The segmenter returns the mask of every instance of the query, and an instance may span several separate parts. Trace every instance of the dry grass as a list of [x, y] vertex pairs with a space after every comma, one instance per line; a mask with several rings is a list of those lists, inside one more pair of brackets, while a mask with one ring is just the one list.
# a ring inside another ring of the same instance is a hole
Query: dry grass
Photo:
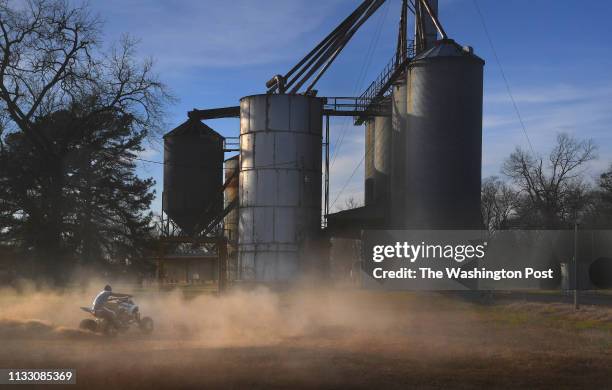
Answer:
[[159, 328], [150, 338], [132, 332], [115, 340], [84, 336], [73, 328], [82, 317], [78, 310], [80, 294], [39, 294], [32, 292], [20, 297], [5, 291], [0, 294], [0, 303], [4, 308], [0, 316], [0, 367], [76, 367], [79, 387], [188, 388], [506, 388], [610, 388], [612, 384], [610, 309], [587, 308], [576, 315], [567, 305], [525, 303], [483, 307], [433, 294], [326, 290], [314, 292], [299, 291], [279, 294], [262, 289], [248, 292], [237, 292], [221, 298], [202, 296], [186, 301], [178, 294], [150, 294], [139, 298], [142, 308], [156, 319]]

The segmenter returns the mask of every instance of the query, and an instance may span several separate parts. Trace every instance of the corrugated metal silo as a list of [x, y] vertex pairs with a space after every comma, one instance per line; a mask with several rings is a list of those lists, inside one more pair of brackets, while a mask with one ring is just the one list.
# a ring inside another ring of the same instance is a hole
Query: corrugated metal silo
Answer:
[[408, 184], [405, 181], [405, 153], [407, 117], [407, 86], [405, 78], [393, 85], [392, 94], [391, 140], [390, 173], [391, 177], [390, 182], [390, 211], [389, 220], [391, 228], [401, 229], [405, 227], [404, 209], [405, 205], [405, 188]]
[[365, 123], [365, 164], [364, 175], [365, 189], [364, 193], [365, 205], [382, 204], [387, 204], [389, 195], [391, 146], [392, 129], [391, 125], [392, 121], [390, 117], [379, 116], [368, 119]]
[[375, 118], [370, 118], [365, 122], [365, 126], [364, 163], [364, 202], [366, 206], [374, 203], [375, 179], [375, 170], [374, 166], [375, 150]]
[[288, 281], [296, 278], [304, 260], [304, 248], [320, 229], [321, 203], [322, 99], [301, 95], [265, 94], [243, 97], [240, 103], [240, 130], [239, 229], [239, 260], [241, 279], [262, 282]]
[[417, 56], [409, 65], [407, 109], [408, 113], [407, 134], [405, 145], [405, 177], [407, 201], [405, 215], [409, 228], [429, 229], [456, 228], [482, 228], [480, 213], [482, 122], [483, 72], [484, 61], [475, 55], [470, 48], [464, 48], [450, 40], [438, 41], [434, 47]]
[[375, 174], [375, 182], [374, 197], [376, 203], [388, 205], [389, 200], [390, 182], [390, 169], [392, 126], [392, 117], [381, 116], [375, 118], [374, 135], [374, 160], [373, 162]]
[[197, 233], [194, 229], [198, 226], [203, 227], [222, 210], [223, 204], [222, 181], [224, 152], [223, 147], [224, 138], [212, 129], [198, 120], [189, 119], [171, 131], [164, 135], [164, 161], [163, 210], [181, 229], [185, 233], [189, 235]]

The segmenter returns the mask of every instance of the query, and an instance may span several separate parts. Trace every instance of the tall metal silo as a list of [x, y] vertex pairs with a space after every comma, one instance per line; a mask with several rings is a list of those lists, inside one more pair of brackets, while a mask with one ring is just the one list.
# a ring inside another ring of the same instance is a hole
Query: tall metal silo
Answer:
[[405, 195], [407, 183], [405, 181], [405, 150], [407, 126], [407, 86], [405, 78], [393, 85], [392, 94], [391, 141], [390, 153], [391, 151], [390, 162], [390, 213], [389, 217], [390, 227], [400, 229], [405, 227], [404, 209], [405, 205]]
[[198, 120], [189, 119], [171, 131], [164, 135], [164, 175], [162, 207], [164, 211], [180, 228], [186, 235], [193, 235], [197, 226], [203, 227], [222, 210], [223, 204], [222, 182], [224, 153], [223, 148], [224, 138], [208, 126]]
[[364, 195], [365, 205], [382, 204], [388, 204], [390, 177], [390, 168], [392, 127], [391, 125], [392, 121], [390, 117], [379, 116], [370, 118], [365, 123], [365, 149], [364, 182], [365, 186]]
[[392, 126], [392, 118], [384, 116], [375, 117], [374, 136], [374, 159], [373, 161], [375, 180], [374, 198], [376, 203], [388, 205], [390, 188], [391, 148]]
[[484, 61], [473, 53], [471, 48], [462, 47], [451, 40], [437, 41], [435, 46], [417, 56], [409, 65], [407, 110], [408, 114], [407, 135], [405, 146], [405, 164], [406, 202], [405, 217], [409, 228], [429, 229], [482, 228], [480, 205], [481, 177], [483, 82]]
[[264, 94], [244, 97], [240, 102], [240, 154], [239, 205], [239, 260], [241, 279], [262, 282], [280, 282], [295, 279], [305, 260], [304, 250], [319, 232], [321, 211], [322, 99], [301, 95]]
[[365, 123], [364, 165], [364, 205], [369, 205], [374, 204], [375, 200], [374, 196], [375, 186], [375, 171], [374, 167], [375, 145], [375, 118], [368, 118]]

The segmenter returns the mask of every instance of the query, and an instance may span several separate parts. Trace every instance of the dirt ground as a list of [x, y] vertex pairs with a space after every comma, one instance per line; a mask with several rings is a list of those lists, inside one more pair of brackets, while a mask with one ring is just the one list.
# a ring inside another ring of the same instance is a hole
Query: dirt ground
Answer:
[[132, 331], [111, 340], [76, 330], [77, 322], [84, 317], [77, 308], [88, 304], [93, 291], [65, 293], [31, 292], [20, 295], [7, 290], [0, 293], [0, 368], [77, 368], [77, 385], [68, 388], [341, 388], [460, 388], [579, 388], [600, 389], [612, 387], [612, 310], [587, 308], [577, 315], [563, 305], [520, 303], [484, 306], [433, 294], [333, 290], [301, 291], [281, 294], [259, 289], [254, 291], [232, 293], [224, 297], [202, 296], [185, 301], [179, 293], [142, 293], [138, 298], [142, 311], [156, 319], [156, 331], [148, 337]]

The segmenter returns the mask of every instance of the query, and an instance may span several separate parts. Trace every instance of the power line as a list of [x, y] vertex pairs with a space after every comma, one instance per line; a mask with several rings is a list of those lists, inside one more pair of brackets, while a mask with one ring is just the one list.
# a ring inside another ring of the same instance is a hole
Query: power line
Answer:
[[369, 154], [369, 150], [367, 150], [361, 160], [357, 165], [348, 179], [345, 183], [340, 191], [330, 206], [330, 210], [333, 207], [352, 179], [359, 168], [364, 161], [367, 154]]
[[[186, 166], [189, 167], [210, 168], [214, 168], [215, 166], [199, 164], [179, 163], [173, 163], [158, 161], [150, 160], [134, 157], [128, 157], [128, 159], [133, 160], [150, 163], [162, 165]], [[290, 165], [299, 162], [298, 160], [291, 160], [287, 161], [262, 165], [254, 165], [250, 168], [254, 169], [265, 168], [273, 168], [281, 166]]]
[[143, 162], [151, 163], [155, 164], [166, 165], [166, 163], [159, 161], [149, 160], [140, 158], [132, 157], [131, 160], [135, 160]]
[[[389, 8], [389, 4], [388, 2], [383, 14], [379, 21], [376, 32], [373, 36], [367, 51], [366, 52], [365, 60], [361, 68], [360, 72], [353, 90], [353, 94], [356, 94], [364, 80], [371, 65], [375, 48], [377, 45], [381, 35], [383, 26], [387, 16]], [[341, 146], [348, 130], [349, 118], [345, 118], [345, 121], [343, 129], [341, 133], [332, 147], [333, 151], [330, 167], [333, 167], [338, 155]]]
[[[355, 174], [360, 167], [363, 163], [366, 157], [371, 153], [372, 145], [366, 145], [366, 150], [362, 158], [358, 164], [357, 164], [352, 173], [343, 186], [330, 206], [330, 208], [334, 206], [337, 201], [350, 183]], [[371, 42], [372, 52], [367, 55], [373, 55], [373, 48], [377, 44], [381, 34], [383, 24], [387, 14], [389, 6], [387, 6], [380, 25], [379, 24], [379, 29], [375, 35], [375, 39]], [[367, 66], [362, 74], [358, 80], [358, 83], [356, 84], [355, 91], [366, 76], [367, 70], [370, 66], [372, 57], [370, 57], [369, 60], [366, 60]], [[342, 133], [342, 137], [338, 146], [335, 150], [334, 160], [332, 162], [332, 167], [336, 157], [337, 155], [337, 151], [340, 147], [344, 138], [348, 126], [346, 126]]]
[[528, 135], [527, 130], [521, 115], [517, 104], [513, 96], [508, 80], [506, 76], [500, 60], [495, 49], [494, 45], [485, 22], [483, 15], [478, 4], [477, 0], [473, 0], [473, 3], [476, 9], [478, 14], [485, 33], [499, 68], [507, 90], [507, 92], [510, 98], [516, 114], [519, 121], [521, 125], [522, 129], [532, 153], [535, 154], [532, 144]]

